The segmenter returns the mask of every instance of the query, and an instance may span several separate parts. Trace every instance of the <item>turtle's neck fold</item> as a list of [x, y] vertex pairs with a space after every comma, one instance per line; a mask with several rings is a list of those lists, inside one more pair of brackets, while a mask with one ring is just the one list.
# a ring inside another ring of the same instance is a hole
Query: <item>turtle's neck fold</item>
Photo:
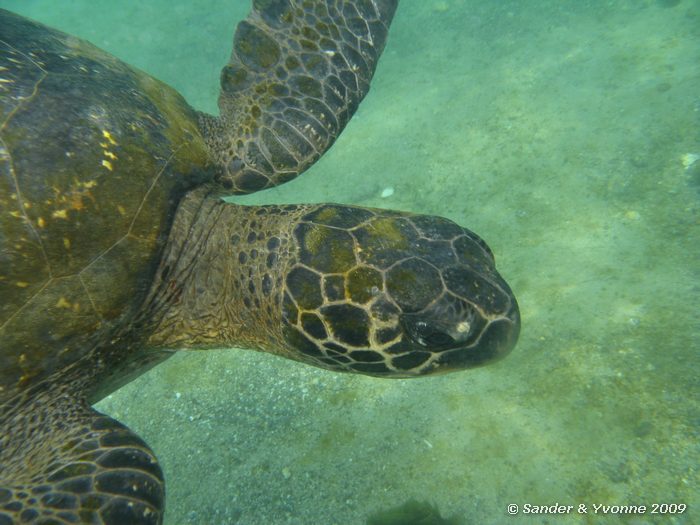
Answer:
[[241, 206], [223, 201], [203, 188], [193, 192], [184, 199], [177, 213], [153, 288], [145, 306], [145, 317], [155, 318], [155, 326], [148, 341], [150, 348], [201, 349], [225, 347], [240, 347], [284, 354], [281, 332], [281, 291], [287, 263], [290, 257], [291, 231], [298, 217], [307, 212], [311, 206]]

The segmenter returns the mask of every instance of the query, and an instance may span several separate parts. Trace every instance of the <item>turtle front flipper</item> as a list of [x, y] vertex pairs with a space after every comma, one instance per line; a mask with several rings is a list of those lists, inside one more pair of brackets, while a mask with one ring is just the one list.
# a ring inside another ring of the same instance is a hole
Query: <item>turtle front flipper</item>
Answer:
[[0, 525], [19, 523], [71, 524], [75, 523], [148, 525], [161, 523], [164, 504], [163, 476], [154, 454], [145, 442], [119, 422], [94, 410], [84, 401], [60, 394], [51, 396], [47, 393], [31, 400], [30, 404], [16, 404], [7, 411], [1, 406], [0, 427]]
[[289, 181], [313, 164], [333, 143], [350, 119], [369, 89], [369, 84], [386, 41], [388, 31], [398, 0], [355, 1], [255, 0], [250, 15], [237, 26], [231, 59], [221, 73], [220, 118], [202, 115], [201, 126], [215, 162], [220, 167], [219, 182], [224, 188], [236, 193], [249, 193]]

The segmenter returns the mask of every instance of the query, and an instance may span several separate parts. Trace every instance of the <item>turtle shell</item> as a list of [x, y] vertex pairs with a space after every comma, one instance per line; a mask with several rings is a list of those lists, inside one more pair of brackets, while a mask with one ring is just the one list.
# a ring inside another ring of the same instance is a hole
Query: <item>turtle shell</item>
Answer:
[[0, 10], [0, 402], [53, 374], [59, 374], [129, 326], [151, 284], [177, 204], [186, 191], [210, 178], [206, 150], [197, 125], [198, 114], [174, 90], [84, 41]]

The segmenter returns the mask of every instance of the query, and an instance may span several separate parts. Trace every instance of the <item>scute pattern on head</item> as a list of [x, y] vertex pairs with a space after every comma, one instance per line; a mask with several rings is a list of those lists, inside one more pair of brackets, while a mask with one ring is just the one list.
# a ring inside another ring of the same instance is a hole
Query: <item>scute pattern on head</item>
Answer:
[[[445, 219], [380, 210], [334, 205], [321, 205], [302, 217], [292, 233], [299, 257], [291, 262], [285, 281], [282, 302], [285, 338], [305, 359], [325, 368], [397, 377], [419, 375], [456, 366], [476, 366], [495, 359], [508, 352], [517, 333], [518, 319], [517, 306], [507, 285], [495, 270], [492, 254], [478, 236]], [[508, 324], [512, 333], [504, 338], [500, 331], [497, 343], [489, 344], [498, 323]]]
[[[518, 335], [519, 322], [517, 305], [508, 286], [496, 271], [492, 255], [479, 237], [448, 220], [407, 213], [332, 204], [267, 206], [252, 210], [193, 193], [180, 206], [158, 277], [168, 275], [154, 285], [154, 302], [172, 305], [148, 342], [154, 347], [207, 348], [234, 345], [266, 351], [326, 368], [394, 377], [404, 377], [482, 365], [509, 353]], [[211, 223], [224, 223], [225, 229], [210, 228]], [[211, 286], [222, 278], [226, 276], [221, 286]]]

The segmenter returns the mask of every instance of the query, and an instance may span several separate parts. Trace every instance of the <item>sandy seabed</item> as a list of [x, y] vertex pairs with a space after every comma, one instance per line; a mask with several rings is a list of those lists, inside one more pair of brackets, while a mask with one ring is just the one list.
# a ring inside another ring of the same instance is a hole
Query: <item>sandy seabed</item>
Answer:
[[[699, 300], [700, 290], [700, 160], [700, 68], [700, 2], [689, 0], [621, 0], [608, 2], [403, 0], [369, 95], [333, 149], [304, 176], [282, 187], [245, 198], [245, 202], [331, 201], [443, 215], [481, 234], [495, 252], [498, 265], [519, 299], [524, 325], [518, 347], [505, 361], [483, 369], [417, 380], [386, 380], [330, 373], [263, 354], [239, 351], [183, 352], [102, 401], [97, 407], [127, 424], [150, 443], [163, 464], [168, 486], [166, 524], [362, 525], [370, 513], [412, 499], [432, 501], [443, 514], [476, 524], [528, 523], [687, 524], [700, 522]], [[234, 26], [249, 10], [245, 0], [208, 0], [185, 3], [124, 1], [0, 0], [1, 5], [89, 40], [178, 88], [196, 108], [215, 112], [219, 70], [228, 58]], [[645, 505], [645, 513], [594, 512], [594, 506]], [[573, 506], [570, 513], [525, 512], [526, 507]], [[518, 517], [508, 517], [508, 504], [518, 504]]]

